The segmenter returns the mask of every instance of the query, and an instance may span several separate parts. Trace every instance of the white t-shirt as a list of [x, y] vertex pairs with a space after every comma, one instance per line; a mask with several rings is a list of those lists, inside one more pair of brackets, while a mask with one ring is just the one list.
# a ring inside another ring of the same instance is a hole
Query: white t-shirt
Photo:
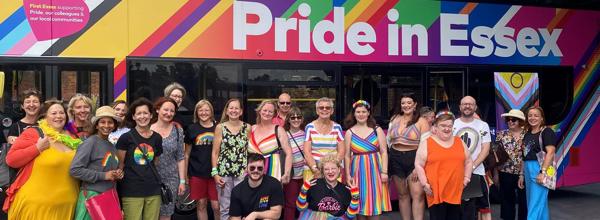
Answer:
[[[491, 137], [489, 127], [487, 123], [483, 121], [478, 119], [474, 119], [473, 121], [468, 123], [464, 122], [459, 118], [454, 121], [453, 131], [454, 135], [460, 137], [465, 143], [469, 150], [471, 157], [473, 161], [477, 158], [482, 148], [482, 143], [491, 143]], [[485, 169], [483, 163], [482, 163], [472, 171], [474, 174], [485, 175]]]

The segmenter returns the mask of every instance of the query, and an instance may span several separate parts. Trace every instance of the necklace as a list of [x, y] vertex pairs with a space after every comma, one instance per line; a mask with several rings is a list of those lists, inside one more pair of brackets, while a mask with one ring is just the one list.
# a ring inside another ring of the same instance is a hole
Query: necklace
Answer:
[[69, 135], [60, 133], [53, 128], [49, 126], [47, 120], [43, 119], [38, 122], [40, 128], [46, 136], [47, 136], [55, 140], [60, 142], [66, 146], [75, 151], [82, 142], [82, 140], [78, 138], [74, 138]]

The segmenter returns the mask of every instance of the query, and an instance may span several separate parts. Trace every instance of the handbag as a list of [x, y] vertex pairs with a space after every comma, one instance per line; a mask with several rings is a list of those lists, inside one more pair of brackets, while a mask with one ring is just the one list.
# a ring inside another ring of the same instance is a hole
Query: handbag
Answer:
[[[119, 220], [123, 219], [119, 199], [116, 191], [114, 187], [113, 188], [95, 196], [88, 198], [85, 202], [85, 206], [92, 220]], [[83, 192], [85, 197], [87, 197], [87, 193], [85, 189]]]
[[[544, 173], [543, 178], [541, 185], [549, 189], [554, 190], [556, 187], [556, 177], [557, 179], [556, 170], [556, 161], [553, 159], [551, 164], [548, 167]], [[539, 140], [540, 148], [540, 152], [536, 153], [536, 156], [538, 161], [540, 165], [540, 167], [542, 167], [546, 154], [543, 150], [544, 145], [543, 144], [542, 136], [544, 131], [547, 128], [545, 127], [540, 131]]]
[[[162, 204], [168, 204], [172, 202], [173, 202], [173, 196], [171, 191], [161, 180], [154, 164], [152, 160], [151, 162], [147, 156], [147, 153], [143, 152], [145, 153], [142, 154], [144, 159], [148, 162], [151, 169], [153, 173], [155, 178], [160, 185], [161, 194], [161, 198]], [[132, 134], [130, 134], [136, 145], [137, 147], [140, 143], [138, 142], [136, 137]]]
[[490, 152], [484, 161], [484, 166], [490, 170], [497, 167], [501, 166], [508, 161], [509, 157], [508, 153], [506, 151], [502, 145], [497, 143], [494, 143], [491, 148]]
[[[282, 176], [285, 171], [285, 162], [286, 156], [284, 151], [282, 150], [281, 143], [278, 136], [278, 129], [279, 125], [275, 125], [275, 136], [278, 148], [277, 151], [279, 151], [281, 156], [280, 155], [281, 161], [281, 166]], [[290, 179], [293, 175], [293, 169], [291, 169], [290, 172]]]

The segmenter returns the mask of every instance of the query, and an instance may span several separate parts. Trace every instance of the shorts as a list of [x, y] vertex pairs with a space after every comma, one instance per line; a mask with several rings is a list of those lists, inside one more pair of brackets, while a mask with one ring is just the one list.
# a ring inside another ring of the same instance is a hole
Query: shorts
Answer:
[[389, 171], [390, 176], [395, 175], [401, 178], [407, 178], [411, 174], [414, 169], [414, 165], [416, 156], [416, 150], [403, 151], [399, 151], [391, 148], [389, 150], [389, 162], [388, 169], [389, 167], [388, 173]]
[[489, 198], [489, 188], [485, 177], [483, 176], [475, 175], [480, 177], [480, 181], [481, 189], [483, 196], [476, 198], [475, 199], [475, 205], [477, 209], [480, 213], [491, 213]]
[[189, 186], [190, 184], [190, 198], [196, 200], [208, 198], [212, 201], [217, 201], [218, 199], [216, 187], [216, 184], [213, 178], [205, 177], [199, 177], [191, 176], [189, 180], [190, 181]]

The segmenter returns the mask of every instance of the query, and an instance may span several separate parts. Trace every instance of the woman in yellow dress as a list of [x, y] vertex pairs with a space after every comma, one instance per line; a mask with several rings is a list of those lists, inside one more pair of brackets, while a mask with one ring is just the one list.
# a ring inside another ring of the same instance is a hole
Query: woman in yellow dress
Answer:
[[42, 119], [38, 122], [40, 127], [28, 128], [17, 138], [7, 155], [6, 161], [9, 166], [20, 169], [19, 175], [7, 191], [7, 198], [2, 209], [8, 212], [9, 219], [31, 219], [60, 220], [73, 218], [79, 187], [79, 182], [69, 175], [69, 168], [77, 147], [81, 143], [80, 139], [73, 138], [71, 134], [63, 128], [67, 119], [64, 106], [60, 100], [50, 100], [45, 102], [41, 112]]

